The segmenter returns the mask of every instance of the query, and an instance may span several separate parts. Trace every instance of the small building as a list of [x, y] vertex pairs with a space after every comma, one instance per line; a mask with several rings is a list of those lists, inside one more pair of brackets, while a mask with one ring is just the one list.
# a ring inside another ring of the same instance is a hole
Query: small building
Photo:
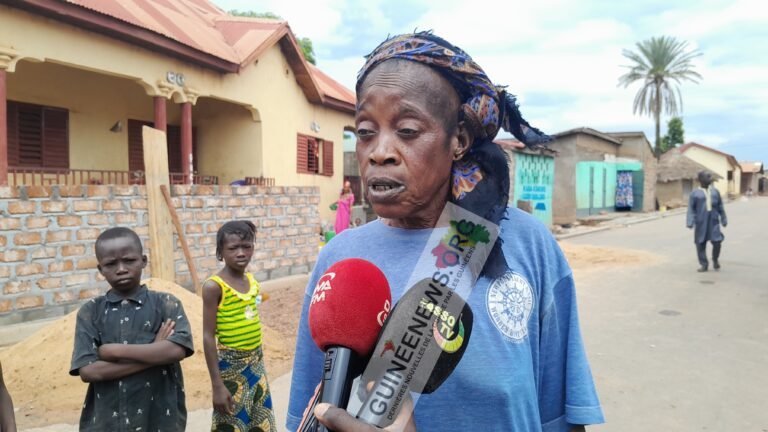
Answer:
[[690, 142], [679, 147], [681, 153], [702, 165], [712, 172], [718, 175], [720, 178], [713, 183], [723, 197], [728, 197], [730, 200], [735, 198], [741, 193], [741, 167], [734, 156], [704, 145], [693, 142]]
[[509, 206], [522, 208], [529, 212], [547, 226], [551, 226], [553, 222], [552, 197], [555, 175], [555, 152], [543, 149], [539, 150], [528, 149], [525, 145], [514, 139], [498, 139], [493, 141], [502, 148], [508, 156], [510, 172], [510, 183]]
[[689, 196], [692, 191], [699, 186], [697, 181], [698, 173], [702, 171], [709, 171], [713, 176], [714, 181], [723, 178], [707, 168], [684, 155], [677, 147], [666, 152], [661, 156], [658, 168], [658, 172], [656, 189], [657, 197], [660, 207], [669, 209], [687, 206]]
[[760, 179], [764, 174], [764, 166], [762, 162], [744, 161], [740, 162], [741, 172], [741, 195], [764, 193], [766, 191], [760, 190]]
[[[582, 127], [565, 131], [554, 135], [555, 140], [547, 145], [556, 152], [555, 165], [556, 178], [553, 193], [553, 223], [562, 225], [573, 224], [577, 219], [604, 212], [611, 212], [619, 210], [644, 211], [646, 194], [655, 198], [655, 186], [646, 186], [644, 164], [647, 152], [644, 148], [644, 137], [637, 136], [633, 133], [618, 137], [586, 127]], [[629, 156], [622, 156], [623, 138], [629, 142], [626, 152]]]
[[138, 0], [106, 1], [78, 0], [38, 0], [0, 3], [0, 102], [9, 109], [0, 111], [0, 185], [35, 185], [96, 183], [115, 184], [141, 183], [143, 167], [141, 126], [152, 125], [167, 132], [170, 169], [173, 183], [225, 184], [246, 179], [287, 186], [315, 186], [321, 191], [320, 216], [331, 218], [330, 204], [336, 200], [342, 183], [343, 133], [354, 125], [355, 95], [305, 60], [287, 21], [230, 16], [207, 0]]

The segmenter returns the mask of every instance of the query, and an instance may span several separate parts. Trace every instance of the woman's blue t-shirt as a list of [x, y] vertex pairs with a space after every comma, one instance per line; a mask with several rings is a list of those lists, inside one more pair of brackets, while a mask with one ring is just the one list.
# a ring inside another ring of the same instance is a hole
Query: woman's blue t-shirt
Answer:
[[[572, 272], [554, 238], [538, 220], [517, 209], [509, 209], [501, 225], [502, 248], [509, 268], [509, 272], [493, 281], [481, 276], [469, 297], [474, 316], [471, 340], [462, 359], [449, 378], [433, 394], [420, 396], [415, 412], [417, 428], [420, 432], [457, 430], [509, 431], [568, 431], [570, 425], [598, 424], [604, 421], [580, 333]], [[287, 422], [288, 429], [294, 431], [298, 426], [309, 399], [320, 380], [324, 355], [311, 340], [307, 320], [309, 301], [317, 280], [329, 266], [340, 260], [353, 257], [369, 260], [378, 266], [387, 277], [395, 303], [407, 288], [406, 284], [432, 230], [408, 230], [390, 227], [377, 220], [361, 227], [344, 231], [322, 249], [308, 284], [299, 327]]]

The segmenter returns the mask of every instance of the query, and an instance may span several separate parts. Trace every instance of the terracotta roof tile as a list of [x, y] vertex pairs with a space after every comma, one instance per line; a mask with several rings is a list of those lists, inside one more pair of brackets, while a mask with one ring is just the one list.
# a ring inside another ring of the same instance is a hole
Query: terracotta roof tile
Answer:
[[336, 100], [350, 104], [354, 107], [356, 104], [356, 98], [355, 94], [352, 90], [348, 89], [333, 79], [313, 65], [310, 65], [310, 69], [315, 77], [319, 85], [322, 92], [327, 96], [336, 99]]

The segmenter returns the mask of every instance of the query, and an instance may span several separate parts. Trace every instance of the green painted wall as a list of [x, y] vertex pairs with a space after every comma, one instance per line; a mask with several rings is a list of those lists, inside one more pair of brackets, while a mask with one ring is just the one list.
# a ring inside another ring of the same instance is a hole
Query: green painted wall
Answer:
[[554, 160], [550, 157], [520, 153], [515, 153], [515, 174], [513, 200], [511, 204], [516, 205], [518, 200], [531, 201], [534, 216], [548, 226], [552, 225], [552, 194], [554, 183]]
[[633, 164], [619, 164], [608, 162], [578, 162], [576, 168], [576, 182], [577, 216], [582, 217], [597, 213], [602, 210], [613, 211], [615, 206], [615, 201], [617, 174], [617, 167], [621, 165], [623, 170], [628, 170], [628, 167]]

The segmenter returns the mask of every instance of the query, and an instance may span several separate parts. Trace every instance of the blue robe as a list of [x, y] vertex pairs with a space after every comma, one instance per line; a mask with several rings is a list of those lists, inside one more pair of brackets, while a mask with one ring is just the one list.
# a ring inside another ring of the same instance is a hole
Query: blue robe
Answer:
[[705, 191], [700, 188], [692, 191], [689, 197], [689, 201], [687, 213], [687, 227], [695, 227], [694, 234], [694, 243], [704, 243], [708, 241], [717, 242], [723, 241], [724, 237], [720, 229], [720, 224], [727, 225], [727, 218], [719, 191], [714, 187], [710, 187], [711, 199], [711, 211], [707, 211]]

